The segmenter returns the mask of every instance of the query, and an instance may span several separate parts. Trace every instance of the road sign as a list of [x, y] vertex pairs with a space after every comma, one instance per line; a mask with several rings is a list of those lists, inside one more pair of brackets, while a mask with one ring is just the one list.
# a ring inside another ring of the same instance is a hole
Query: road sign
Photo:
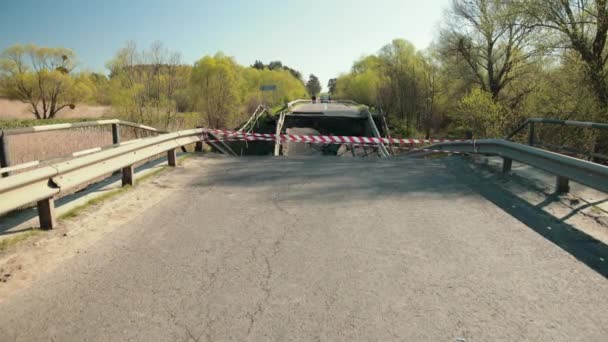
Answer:
[[276, 91], [277, 87], [276, 85], [263, 85], [260, 87], [260, 91]]

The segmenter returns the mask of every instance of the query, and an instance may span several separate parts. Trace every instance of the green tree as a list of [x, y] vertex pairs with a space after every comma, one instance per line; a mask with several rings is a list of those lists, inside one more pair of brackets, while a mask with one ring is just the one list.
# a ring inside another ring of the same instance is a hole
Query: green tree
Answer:
[[258, 60], [256, 60], [254, 64], [250, 67], [260, 70], [261, 70], [265, 69], [266, 65], [265, 67], [264, 63]]
[[284, 68], [282, 62], [278, 61], [273, 61], [269, 63], [268, 68], [271, 70], [279, 70]]
[[306, 84], [306, 89], [307, 89], [310, 96], [315, 96], [319, 94], [321, 92], [322, 88], [319, 79], [313, 74], [311, 74], [307, 83]]
[[94, 86], [90, 79], [84, 75], [74, 73], [76, 56], [72, 49], [40, 47], [33, 45], [15, 45], [5, 50], [2, 54], [0, 60], [0, 76], [2, 91], [9, 98], [19, 100], [30, 105], [33, 115], [38, 119], [52, 119], [61, 111], [67, 108], [74, 109], [77, 103], [87, 101], [94, 91]]
[[328, 81], [328, 87], [329, 93], [333, 95], [336, 93], [337, 87], [337, 78], [333, 78]]
[[[301, 80], [293, 76], [288, 70], [282, 69], [274, 70], [266, 69], [260, 70], [253, 68], [245, 68], [242, 73], [246, 87], [245, 92], [246, 102], [251, 104], [252, 110], [261, 103], [265, 103], [272, 106], [283, 104], [293, 99], [305, 97], [307, 92]], [[258, 89], [263, 85], [274, 85], [277, 87], [275, 91], [267, 92], [262, 92]]]
[[[541, 29], [541, 32], [547, 34], [556, 33], [557, 35], [550, 44], [555, 49], [559, 51], [566, 48], [576, 52], [585, 66], [584, 73], [587, 78], [596, 97], [603, 107], [608, 107], [608, 86], [606, 66], [608, 55], [605, 50], [608, 36], [608, 0], [527, 0], [518, 2], [519, 7], [532, 21], [528, 26]], [[608, 112], [601, 113], [604, 118], [608, 118]]]
[[191, 84], [194, 103], [197, 110], [205, 116], [210, 127], [219, 128], [225, 128], [234, 123], [243, 100], [243, 82], [241, 74], [241, 68], [233, 59], [222, 54], [217, 54], [214, 56], [206, 56], [196, 62], [192, 71]]
[[499, 138], [508, 132], [510, 115], [509, 110], [493, 98], [492, 94], [480, 88], [475, 88], [460, 101], [460, 114], [455, 121], [464, 129], [472, 131], [474, 138]]
[[170, 51], [159, 42], [155, 42], [148, 49], [138, 50], [136, 45], [131, 42], [117, 52], [114, 58], [106, 64], [110, 71], [110, 77], [109, 92], [114, 114], [127, 120], [146, 124], [167, 129], [175, 127], [178, 110], [189, 107], [189, 96], [188, 89], [191, 67], [180, 64], [180, 53]]

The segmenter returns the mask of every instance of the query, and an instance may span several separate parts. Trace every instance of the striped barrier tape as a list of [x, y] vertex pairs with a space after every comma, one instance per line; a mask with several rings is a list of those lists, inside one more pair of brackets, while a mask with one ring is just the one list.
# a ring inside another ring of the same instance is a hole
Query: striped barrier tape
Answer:
[[[275, 137], [260, 137], [250, 136], [236, 137], [237, 136], [223, 139], [214, 139], [204, 138], [203, 141], [211, 143], [224, 142], [240, 142], [265, 141], [272, 142], [276, 141]], [[443, 150], [422, 148], [408, 147], [394, 146], [390, 148], [393, 148], [410, 152], [424, 152], [443, 153], [459, 155], [464, 153]], [[377, 147], [377, 144], [371, 143], [363, 143], [361, 144], [357, 143], [349, 144], [350, 146], [357, 147]], [[312, 143], [327, 144], [324, 142], [310, 142]]]
[[[302, 143], [331, 144], [374, 144], [397, 145], [405, 145], [428, 144], [451, 142], [462, 142], [467, 140], [432, 139], [392, 138], [360, 137], [356, 136], [343, 136], [303, 135], [291, 135], [281, 134], [278, 139], [283, 142], [288, 141]], [[264, 139], [263, 141], [276, 141], [278, 137], [274, 134], [262, 133], [252, 133], [238, 132], [223, 130], [209, 130], [209, 132], [229, 138], [241, 138], [248, 141], [258, 141]]]

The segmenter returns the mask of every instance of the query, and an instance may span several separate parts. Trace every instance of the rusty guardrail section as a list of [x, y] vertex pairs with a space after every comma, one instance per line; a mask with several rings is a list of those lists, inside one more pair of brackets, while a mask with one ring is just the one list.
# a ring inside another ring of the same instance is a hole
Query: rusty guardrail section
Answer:
[[46, 166], [12, 176], [0, 179], [0, 215], [36, 202], [37, 204], [40, 223], [42, 229], [51, 229], [57, 224], [54, 212], [54, 199], [81, 185], [92, 181], [102, 176], [120, 170], [122, 171], [122, 186], [135, 184], [134, 165], [158, 154], [167, 153], [169, 166], [176, 166], [176, 149], [191, 144], [196, 144], [196, 151], [202, 151], [202, 139], [203, 129], [194, 129], [160, 135], [156, 137], [139, 139], [126, 145]]

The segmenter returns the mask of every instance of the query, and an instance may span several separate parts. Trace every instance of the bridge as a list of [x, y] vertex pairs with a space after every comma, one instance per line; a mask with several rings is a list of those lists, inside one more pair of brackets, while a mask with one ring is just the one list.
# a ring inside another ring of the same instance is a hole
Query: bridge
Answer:
[[[557, 341], [561, 340], [602, 341], [608, 334], [608, 250], [607, 245], [506, 190], [500, 183], [479, 173], [461, 153], [499, 157], [506, 173], [518, 162], [553, 173], [559, 192], [568, 190], [569, 181], [601, 191], [608, 191], [608, 167], [507, 140], [430, 142], [427, 150], [457, 153], [444, 158], [420, 159], [411, 158], [259, 157], [236, 158], [200, 152], [207, 137], [203, 128], [139, 139], [47, 165], [42, 164], [0, 180], [1, 214], [36, 203], [42, 227], [53, 228], [51, 237], [29, 247], [29, 262], [13, 255], [2, 265], [4, 273], [14, 269], [15, 275], [0, 288], [0, 334], [8, 340], [181, 340], [185, 341], [248, 340], [387, 340], [473, 341], [512, 340]], [[55, 200], [118, 170], [121, 184], [136, 186], [73, 220], [57, 222]], [[137, 186], [136, 164], [161, 154], [173, 169]], [[193, 145], [198, 152], [178, 164], [179, 148]], [[250, 139], [260, 137], [234, 132], [224, 137]], [[119, 126], [119, 121], [98, 123]], [[276, 140], [290, 138], [277, 133]]]

